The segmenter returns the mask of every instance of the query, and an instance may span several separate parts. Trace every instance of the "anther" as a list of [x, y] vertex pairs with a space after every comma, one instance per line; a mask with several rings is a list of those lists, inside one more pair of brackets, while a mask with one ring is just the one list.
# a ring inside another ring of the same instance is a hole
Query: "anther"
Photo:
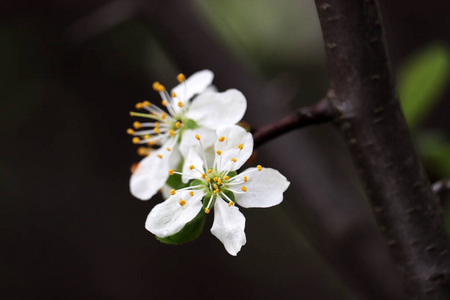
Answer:
[[166, 113], [162, 113], [161, 116], [162, 119], [165, 119], [167, 115]]
[[210, 170], [209, 168], [207, 171], [208, 174], [211, 174], [212, 172], [211, 168]]
[[180, 100], [177, 104], [180, 108], [183, 107], [183, 104]]
[[221, 155], [221, 151], [219, 150], [218, 150], [215, 152], [219, 155]]
[[175, 195], [176, 194], [175, 189], [171, 189], [170, 193], [171, 195]]
[[137, 150], [138, 155], [141, 156], [146, 156], [150, 153], [149, 149], [148, 149], [144, 147], [139, 147]]
[[217, 189], [212, 192], [215, 194], [217, 194], [219, 191], [219, 189]]
[[135, 144], [139, 144], [140, 140], [138, 137], [133, 137], [132, 142]]
[[243, 182], [247, 182], [247, 176], [244, 176], [243, 180], [245, 181]]
[[215, 183], [216, 182], [218, 181], [218, 177], [214, 177], [213, 179]]
[[172, 92], [171, 95], [174, 99], [176, 96], [177, 96], [175, 92]]
[[147, 106], [147, 107], [151, 105], [152, 104], [148, 101], [143, 101], [142, 104], [143, 106]]
[[218, 140], [219, 142], [223, 142], [225, 139], [224, 135], [223, 137], [222, 135]]
[[190, 165], [189, 168], [191, 170], [193, 170], [195, 168], [194, 165]]
[[158, 93], [159, 92], [163, 92], [165, 89], [165, 87], [163, 85], [159, 84], [157, 88]]
[[167, 105], [167, 101], [166, 100], [162, 100], [161, 104], [166, 107]]
[[195, 135], [195, 136], [197, 140], [200, 140], [200, 138], [198, 134]]
[[181, 199], [179, 202], [180, 207], [181, 206], [183, 206], [187, 203], [185, 201]]
[[174, 170], [172, 169], [171, 169], [168, 171], [169, 175], [173, 175], [174, 174]]
[[138, 102], [137, 104], [136, 102], [135, 108], [137, 109], [141, 109], [143, 105], [141, 104], [143, 103]]
[[218, 185], [217, 184], [213, 184], [213, 188], [216, 190], [218, 190]]
[[134, 130], [130, 128], [127, 129], [127, 134], [132, 135], [134, 134]]
[[172, 129], [168, 131], [169, 136], [174, 136], [175, 134], [173, 129]]
[[229, 176], [226, 176], [222, 179], [227, 180], [231, 179], [230, 178]]
[[149, 139], [150, 137], [150, 135], [146, 134], [148, 135], [145, 135], [143, 139]]
[[181, 126], [181, 122], [179, 121], [177, 121], [175, 125], [177, 127], [175, 128], [180, 128]]
[[236, 162], [236, 159], [235, 158], [231, 158], [231, 161]]
[[205, 173], [202, 173], [202, 177], [203, 179], [207, 176], [206, 175]]
[[192, 191], [190, 191], [189, 194], [190, 196], [194, 196], [194, 192]]
[[185, 78], [184, 74], [181, 73], [177, 75], [177, 79], [179, 83], [183, 82], [185, 79]]
[[158, 81], [155, 81], [152, 86], [152, 88], [156, 91], [158, 91], [158, 86], [159, 88], [160, 84]]
[[157, 127], [155, 126], [154, 130], [156, 134], [160, 134], [160, 132], [159, 127]]
[[222, 183], [221, 179], [218, 179], [217, 184], [219, 185], [223, 184]]
[[228, 203], [228, 207], [232, 207], [230, 206], [234, 205], [234, 203], [235, 202], [231, 201]]
[[160, 154], [157, 154], [157, 157], [161, 159], [164, 157]]
[[261, 171], [262, 170], [262, 166], [260, 165], [258, 165], [257, 168], [258, 171]]
[[244, 192], [248, 191], [247, 190], [245, 186], [241, 186], [241, 190]]
[[243, 145], [241, 144], [239, 144], [238, 147], [241, 151], [243, 149]]
[[135, 129], [139, 129], [141, 126], [140, 122], [136, 121], [133, 123], [133, 126]]
[[209, 178], [206, 178], [206, 182], [209, 183], [211, 179], [212, 178], [207, 177]]
[[171, 148], [167, 147], [166, 149], [167, 151], [171, 151]]
[[206, 207], [205, 209], [205, 213], [208, 214], [209, 214], [210, 210], [210, 209]]

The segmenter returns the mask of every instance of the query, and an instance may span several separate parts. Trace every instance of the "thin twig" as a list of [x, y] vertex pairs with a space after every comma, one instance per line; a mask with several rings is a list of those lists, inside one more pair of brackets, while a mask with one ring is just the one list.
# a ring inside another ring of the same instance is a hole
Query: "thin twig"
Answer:
[[436, 182], [432, 185], [432, 189], [435, 194], [439, 196], [442, 205], [446, 197], [447, 198], [450, 194], [450, 180], [448, 179], [443, 179]]
[[316, 104], [306, 107], [300, 109], [278, 121], [275, 122], [256, 130], [253, 135], [255, 148], [275, 138], [295, 129], [317, 124], [329, 122], [333, 120], [336, 114], [331, 108], [327, 98], [324, 98]]

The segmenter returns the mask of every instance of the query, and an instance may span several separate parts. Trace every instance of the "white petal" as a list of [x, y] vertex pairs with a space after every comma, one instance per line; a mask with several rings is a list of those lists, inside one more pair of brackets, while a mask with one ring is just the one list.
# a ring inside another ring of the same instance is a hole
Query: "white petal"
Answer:
[[[149, 214], [146, 221], [145, 228], [157, 236], [164, 238], [179, 232], [187, 223], [194, 219], [203, 207], [201, 200], [205, 193], [196, 190], [194, 196], [191, 197], [187, 191], [183, 191], [172, 196], [165, 201], [155, 206]], [[183, 206], [179, 203], [182, 198], [186, 202]]]
[[172, 94], [174, 92], [177, 96], [176, 100], [178, 100], [185, 103], [196, 94], [203, 92], [212, 82], [214, 77], [214, 73], [209, 70], [203, 70], [198, 72], [197, 72], [192, 75], [184, 81], [171, 90]]
[[234, 256], [239, 252], [242, 246], [246, 244], [246, 238], [244, 230], [245, 228], [245, 218], [236, 206], [229, 206], [224, 200], [219, 197], [217, 197], [214, 207], [214, 222], [210, 232], [219, 239], [224, 245], [228, 253]]
[[245, 97], [239, 90], [231, 89], [221, 93], [208, 93], [206, 92], [199, 95], [192, 103], [187, 113], [187, 117], [197, 122], [198, 125], [213, 129], [217, 129], [224, 126], [234, 125], [241, 120], [245, 113], [247, 104]]
[[[147, 200], [157, 193], [160, 188], [162, 188], [168, 177], [168, 171], [170, 168], [170, 161], [172, 152], [167, 151], [164, 144], [162, 147], [154, 151], [148, 156], [141, 160], [138, 166], [130, 178], [130, 190], [133, 196], [142, 200]], [[162, 158], [158, 157], [158, 154], [162, 156]]]
[[[208, 166], [212, 166], [212, 163], [214, 159], [214, 144], [217, 139], [216, 132], [212, 130], [205, 128], [197, 128], [192, 130], [185, 130], [183, 133], [179, 148], [183, 156], [186, 157], [190, 149], [194, 149], [201, 158], [203, 150], [206, 154], [206, 159], [208, 163]], [[198, 133], [201, 143], [195, 137]]]
[[165, 183], [161, 191], [161, 192], [163, 199], [167, 199], [167, 198], [171, 197], [170, 191], [172, 190], [172, 187], [166, 184]]
[[[239, 169], [248, 159], [251, 155], [253, 150], [253, 139], [251, 134], [241, 127], [236, 125], [232, 125], [234, 126], [223, 127], [217, 130], [217, 137], [224, 137], [224, 141], [220, 142], [217, 138], [215, 145], [215, 149], [221, 151], [218, 167], [219, 171], [227, 170], [231, 170], [233, 171]], [[241, 151], [239, 147], [240, 143], [243, 147]], [[236, 162], [233, 162], [232, 159], [236, 159]]]
[[[250, 168], [241, 173], [236, 176], [239, 177], [247, 176], [247, 182], [244, 182], [234, 189], [240, 191], [240, 187], [241, 185], [245, 186], [247, 191], [244, 193], [235, 193], [235, 201], [241, 206], [247, 208], [257, 207], [262, 208], [274, 206], [282, 202], [283, 198], [283, 192], [289, 187], [290, 183], [284, 176], [274, 169], [268, 168], [264, 168], [260, 171], [257, 171], [256, 168]], [[233, 191], [233, 188], [229, 189]]]
[[[182, 173], [182, 179], [183, 183], [187, 183], [190, 179], [201, 179], [201, 174], [202, 173], [198, 172], [203, 170], [203, 159], [196, 153], [195, 149], [191, 149], [188, 154], [185, 158], [183, 165]], [[196, 167], [195, 168], [191, 170], [190, 167], [192, 166]]]

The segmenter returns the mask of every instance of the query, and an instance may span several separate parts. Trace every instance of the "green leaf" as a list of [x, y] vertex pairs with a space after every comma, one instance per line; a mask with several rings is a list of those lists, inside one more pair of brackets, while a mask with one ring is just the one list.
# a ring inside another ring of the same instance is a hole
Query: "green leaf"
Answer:
[[407, 60], [399, 71], [398, 86], [399, 93], [404, 114], [408, 123], [411, 128], [417, 127], [429, 114], [437, 103], [439, 96], [443, 93], [449, 78], [450, 72], [450, 51], [444, 44], [432, 44], [416, 53]]
[[163, 238], [156, 236], [156, 239], [163, 243], [169, 244], [173, 244], [177, 245], [186, 243], [198, 237], [202, 231], [205, 220], [206, 215], [202, 208], [197, 216], [189, 222], [177, 233], [168, 237]]
[[446, 132], [434, 131], [422, 131], [417, 136], [417, 144], [419, 153], [422, 158], [427, 166], [427, 167], [431, 169], [435, 176], [442, 177], [446, 177], [450, 176], [450, 141], [445, 133]]

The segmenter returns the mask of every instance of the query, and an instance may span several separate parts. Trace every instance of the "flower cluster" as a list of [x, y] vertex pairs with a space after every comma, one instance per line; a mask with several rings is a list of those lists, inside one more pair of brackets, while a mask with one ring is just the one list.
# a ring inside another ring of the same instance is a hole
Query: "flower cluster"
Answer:
[[205, 217], [214, 208], [214, 220], [211, 231], [224, 245], [229, 254], [236, 255], [246, 242], [245, 229], [245, 219], [236, 204], [244, 208], [257, 207], [269, 207], [279, 204], [283, 198], [283, 192], [289, 187], [289, 182], [276, 170], [259, 166], [237, 173], [238, 169], [248, 160], [253, 151], [253, 139], [251, 134], [236, 124], [244, 115], [246, 108], [246, 99], [239, 91], [232, 89], [221, 93], [213, 91], [210, 86], [213, 78], [212, 72], [205, 70], [196, 73], [186, 80], [182, 74], [178, 75], [179, 85], [169, 94], [159, 82], [154, 83], [153, 88], [160, 93], [166, 111], [146, 101], [137, 104], [136, 109], [145, 109], [147, 113], [132, 112], [130, 115], [150, 119], [151, 122], [133, 123], [135, 130], [129, 128], [128, 133], [133, 135], [133, 143], [146, 145], [151, 148], [140, 148], [139, 152], [147, 156], [141, 161], [130, 178], [130, 189], [132, 194], [142, 200], [150, 199], [161, 187], [167, 199], [153, 208], [147, 218], [145, 227], [164, 243], [181, 244], [196, 238], [202, 230]]

